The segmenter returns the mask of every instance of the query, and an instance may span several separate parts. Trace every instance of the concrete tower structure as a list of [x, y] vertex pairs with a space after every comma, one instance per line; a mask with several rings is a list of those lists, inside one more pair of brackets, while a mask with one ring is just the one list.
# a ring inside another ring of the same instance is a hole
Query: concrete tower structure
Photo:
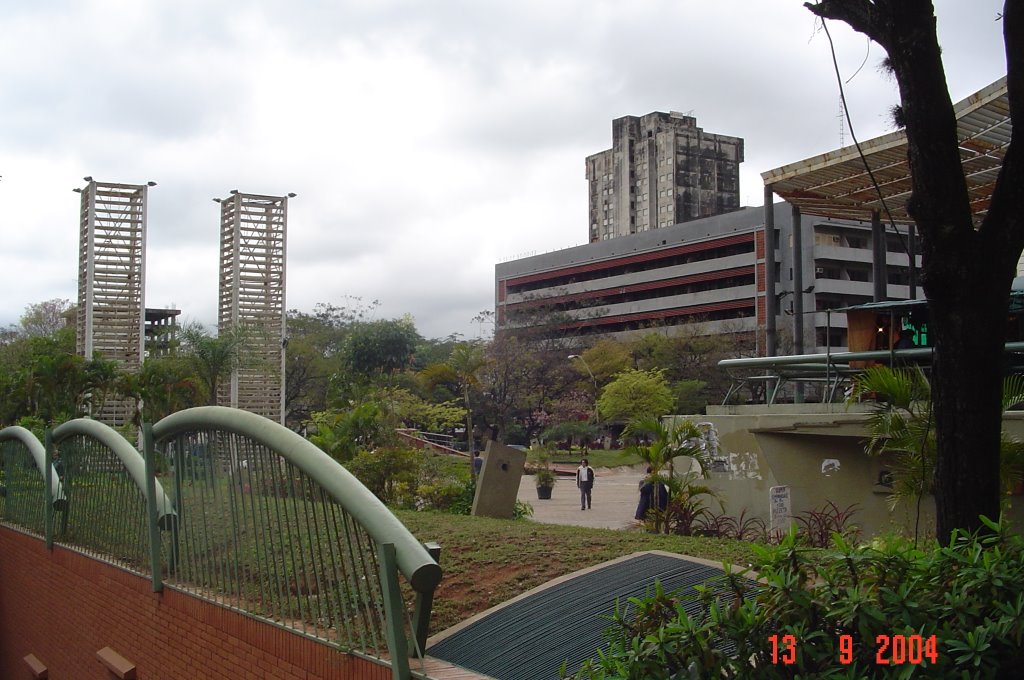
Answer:
[[[152, 182], [144, 185], [103, 183], [86, 176], [87, 186], [77, 190], [81, 194], [78, 303], [77, 318], [77, 353], [89, 360], [97, 354], [103, 358], [114, 361], [124, 370], [138, 371], [143, 359], [145, 332], [144, 296], [147, 193]], [[101, 404], [93, 417], [118, 426], [130, 419], [128, 402]]]
[[248, 347], [245, 365], [234, 370], [229, 382], [220, 389], [218, 403], [252, 412], [282, 423], [284, 418], [285, 338], [285, 284], [287, 213], [288, 198], [295, 195], [273, 196], [240, 193], [234, 189], [227, 198], [217, 199], [221, 207], [221, 242], [219, 276], [219, 329], [221, 333], [235, 330], [245, 335]]
[[589, 240], [593, 242], [637, 233], [736, 210], [740, 207], [739, 190], [739, 165], [743, 160], [743, 142], [741, 138], [707, 133], [698, 127], [694, 117], [678, 113], [654, 112], [641, 117], [627, 116], [612, 121], [613, 147], [585, 159], [589, 186]]

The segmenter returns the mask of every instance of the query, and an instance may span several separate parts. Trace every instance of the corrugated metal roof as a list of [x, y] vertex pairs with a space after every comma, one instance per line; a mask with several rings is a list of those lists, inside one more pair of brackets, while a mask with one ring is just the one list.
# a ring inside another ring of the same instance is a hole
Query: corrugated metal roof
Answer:
[[843, 312], [865, 310], [903, 312], [917, 308], [924, 308], [927, 304], [927, 300], [923, 299], [915, 299], [913, 300], [896, 300], [865, 303], [832, 309], [833, 312]]
[[[434, 644], [426, 649], [429, 655], [490, 676], [499, 680], [544, 680], [557, 677], [561, 664], [567, 660], [569, 671], [575, 670], [586, 659], [596, 656], [596, 650], [608, 646], [601, 633], [612, 624], [606, 617], [614, 612], [617, 600], [624, 604], [631, 597], [643, 597], [658, 580], [666, 592], [678, 589], [688, 589], [722, 575], [722, 569], [691, 561], [684, 557], [659, 553], [643, 553], [581, 574], [538, 590], [495, 610]], [[683, 605], [691, 615], [699, 611], [699, 603], [689, 602]]]
[[[802, 213], [835, 218], [870, 219], [872, 212], [877, 211], [886, 216], [877, 192], [855, 146], [850, 146], [761, 173], [762, 179], [776, 194], [800, 208]], [[1012, 132], [1005, 77], [954, 105], [960, 152], [975, 221], [979, 223], [987, 211], [995, 184]], [[905, 132], [899, 131], [861, 143], [861, 148], [895, 221], [901, 223], [913, 222], [905, 209], [912, 190]]]
[[[832, 309], [833, 312], [843, 312], [863, 310], [873, 310], [882, 312], [891, 311], [901, 313], [918, 308], [924, 308], [929, 302], [925, 299], [915, 299], [913, 300], [893, 300], [865, 303]], [[1019, 313], [1024, 310], [1024, 283], [1019, 276], [1013, 283], [1013, 287], [1010, 292], [1009, 313]]]

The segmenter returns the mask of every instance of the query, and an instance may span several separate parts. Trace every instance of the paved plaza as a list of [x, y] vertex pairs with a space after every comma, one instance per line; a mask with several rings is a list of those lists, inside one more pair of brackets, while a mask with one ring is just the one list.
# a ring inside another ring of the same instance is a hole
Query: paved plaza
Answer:
[[533, 475], [523, 475], [517, 499], [530, 503], [534, 510], [532, 520], [544, 523], [570, 525], [597, 528], [627, 529], [635, 525], [634, 516], [639, 499], [639, 482], [644, 476], [644, 466], [596, 469], [596, 475], [592, 498], [592, 509], [580, 511], [580, 495], [573, 477], [560, 476], [552, 491], [551, 500], [538, 500]]

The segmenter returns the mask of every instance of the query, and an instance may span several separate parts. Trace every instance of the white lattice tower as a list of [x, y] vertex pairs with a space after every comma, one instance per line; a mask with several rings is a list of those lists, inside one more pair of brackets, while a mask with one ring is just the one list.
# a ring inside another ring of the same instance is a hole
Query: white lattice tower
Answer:
[[230, 381], [219, 389], [218, 403], [246, 410], [283, 423], [284, 403], [285, 288], [287, 208], [289, 196], [266, 196], [232, 191], [228, 198], [221, 199], [221, 248], [219, 278], [219, 328], [222, 333], [232, 329], [242, 329], [248, 344], [243, 365], [233, 371]]
[[[98, 356], [114, 361], [124, 370], [138, 371], [143, 359], [145, 331], [144, 297], [147, 202], [148, 185], [105, 183], [86, 178], [88, 184], [80, 190], [81, 195], [77, 339], [76, 352], [87, 359]], [[129, 404], [125, 402], [107, 403], [93, 416], [111, 424], [120, 425], [130, 419]]]

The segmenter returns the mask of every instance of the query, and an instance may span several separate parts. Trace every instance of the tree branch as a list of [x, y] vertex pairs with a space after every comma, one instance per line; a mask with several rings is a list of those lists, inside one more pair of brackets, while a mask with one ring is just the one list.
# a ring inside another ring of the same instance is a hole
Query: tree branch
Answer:
[[864, 34], [887, 49], [888, 45], [888, 36], [883, 29], [884, 23], [880, 19], [873, 3], [869, 0], [821, 0], [817, 3], [805, 2], [804, 6], [815, 15], [823, 19], [829, 19], [843, 21], [857, 31]]

